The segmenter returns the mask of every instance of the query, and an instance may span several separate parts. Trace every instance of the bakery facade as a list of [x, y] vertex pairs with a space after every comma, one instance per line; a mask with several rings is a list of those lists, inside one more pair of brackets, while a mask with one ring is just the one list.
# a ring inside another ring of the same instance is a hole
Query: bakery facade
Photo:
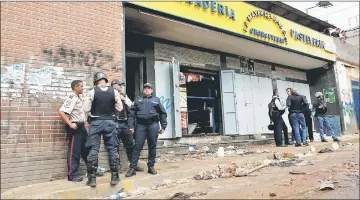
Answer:
[[[141, 92], [139, 85], [145, 81], [155, 84], [155, 92], [162, 100], [168, 112], [169, 129], [161, 137], [167, 139], [206, 134], [235, 135], [242, 135], [270, 133], [267, 129], [268, 122], [267, 105], [271, 98], [273, 89], [278, 88], [284, 101], [286, 97], [285, 89], [289, 87], [295, 87], [310, 100], [314, 98], [311, 94], [311, 87], [309, 77], [309, 72], [314, 69], [331, 67], [336, 59], [333, 39], [323, 34], [243, 2], [187, 1], [185, 2], [128, 2], [124, 4], [125, 10], [125, 32], [126, 60], [136, 59], [130, 55], [143, 54], [139, 73], [143, 76], [137, 79], [144, 81], [134, 83], [138, 89], [137, 93]], [[130, 48], [135, 42], [142, 40], [149, 44], [138, 52], [131, 52]], [[139, 76], [127, 71], [124, 76], [134, 77]], [[283, 117], [288, 126], [288, 117]]]

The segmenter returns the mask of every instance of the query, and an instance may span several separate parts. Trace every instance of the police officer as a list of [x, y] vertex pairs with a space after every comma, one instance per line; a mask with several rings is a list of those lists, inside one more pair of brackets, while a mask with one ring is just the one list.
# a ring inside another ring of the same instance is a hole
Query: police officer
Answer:
[[[273, 97], [271, 102], [273, 106], [273, 110], [270, 117], [271, 117], [271, 119], [274, 123], [275, 128], [274, 131], [274, 136], [277, 148], [278, 147], [285, 147], [289, 144], [288, 133], [286, 125], [284, 121], [283, 120], [282, 115], [285, 113], [286, 105], [282, 105], [280, 101], [279, 94], [278, 90], [276, 88], [273, 92]], [[285, 144], [283, 144], [282, 133], [283, 132], [284, 134]]]
[[92, 187], [96, 187], [96, 175], [98, 164], [98, 156], [100, 145], [101, 135], [103, 135], [104, 144], [108, 152], [109, 158], [109, 162], [111, 173], [111, 185], [116, 185], [120, 180], [118, 172], [118, 155], [117, 151], [119, 145], [116, 133], [116, 128], [115, 115], [116, 111], [121, 112], [123, 109], [121, 98], [119, 93], [112, 87], [107, 86], [106, 84], [108, 80], [105, 74], [101, 72], [97, 72], [94, 76], [94, 83], [95, 87], [89, 91], [88, 98], [84, 102], [84, 109], [86, 116], [89, 116], [90, 126], [90, 131], [88, 140], [86, 146], [90, 146], [90, 151], [88, 157], [88, 180], [87, 184]]
[[[143, 96], [136, 98], [133, 104], [130, 109], [129, 124], [131, 132], [134, 132], [135, 120], [136, 119], [135, 147], [132, 156], [132, 160], [129, 171], [125, 175], [126, 177], [130, 177], [136, 174], [136, 168], [139, 158], [140, 154], [146, 139], [148, 146], [148, 173], [155, 175], [157, 172], [154, 168], [155, 161], [156, 155], [156, 149], [158, 134], [162, 134], [165, 130], [167, 126], [167, 115], [166, 111], [159, 98], [152, 95], [152, 86], [150, 83], [146, 83], [143, 88]], [[158, 125], [160, 120], [161, 127]]]
[[[121, 139], [122, 142], [125, 148], [129, 163], [131, 163], [132, 155], [134, 147], [135, 144], [133, 135], [130, 131], [128, 123], [129, 108], [131, 107], [132, 103], [132, 102], [128, 97], [126, 94], [125, 85], [126, 84], [121, 81], [117, 79], [112, 81], [111, 86], [115, 88], [120, 94], [120, 95], [122, 102], [123, 109], [122, 111], [117, 113], [116, 117], [117, 121], [117, 135], [119, 139]], [[144, 169], [143, 169], [137, 165], [136, 167], [136, 171], [144, 171]]]
[[68, 181], [80, 182], [84, 179], [78, 175], [78, 169], [80, 162], [80, 157], [82, 157], [86, 164], [87, 162], [88, 149], [84, 147], [88, 136], [87, 131], [84, 124], [86, 120], [85, 114], [83, 110], [83, 102], [79, 95], [83, 93], [83, 85], [82, 81], [78, 80], [74, 80], [71, 85], [73, 92], [66, 100], [59, 110], [59, 114], [61, 118], [65, 124], [65, 128], [67, 132], [67, 138], [69, 139], [67, 156], [68, 172]]

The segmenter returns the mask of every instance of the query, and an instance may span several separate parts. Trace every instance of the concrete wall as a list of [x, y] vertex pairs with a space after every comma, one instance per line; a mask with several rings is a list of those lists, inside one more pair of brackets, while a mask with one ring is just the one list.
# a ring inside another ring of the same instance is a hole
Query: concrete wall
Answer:
[[339, 39], [338, 38], [334, 38], [334, 40], [336, 47], [336, 54], [337, 60], [348, 63], [352, 65], [359, 66], [359, 46], [356, 46], [351, 44], [347, 42], [343, 42]]
[[[92, 85], [92, 75], [97, 71], [104, 71], [111, 79], [115, 77], [121, 78], [122, 60], [122, 2], [1, 2], [1, 170], [1, 190], [66, 177], [67, 172], [66, 161], [67, 146], [64, 127], [58, 115], [58, 110], [66, 97], [71, 93], [70, 84], [73, 79], [84, 80], [85, 94]], [[107, 163], [106, 153], [102, 152], [101, 166]]]
[[[334, 67], [329, 65], [328, 69], [321, 68], [310, 70], [308, 71], [307, 76], [309, 81], [311, 97], [312, 102], [316, 100], [314, 94], [319, 91], [323, 93], [328, 100], [328, 109], [327, 116], [329, 116], [331, 125], [337, 135], [341, 135], [340, 108], [340, 100], [338, 94], [338, 88], [335, 79], [335, 74]], [[318, 130], [317, 123], [315, 123], [315, 129]]]
[[336, 81], [337, 81], [339, 96], [339, 100], [341, 104], [341, 111], [343, 128], [345, 133], [351, 134], [359, 131], [356, 121], [354, 102], [351, 82], [352, 80], [359, 81], [359, 68], [354, 67], [346, 66], [346, 63], [338, 61], [335, 66]]

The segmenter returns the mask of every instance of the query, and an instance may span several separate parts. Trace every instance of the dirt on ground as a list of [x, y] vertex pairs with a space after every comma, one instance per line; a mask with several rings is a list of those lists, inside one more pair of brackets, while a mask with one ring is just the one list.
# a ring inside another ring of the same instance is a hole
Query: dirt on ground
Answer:
[[[141, 199], [259, 199], [270, 198], [283, 199], [287, 198], [302, 199], [327, 199], [331, 198], [340, 199], [359, 199], [359, 144], [355, 144], [343, 147], [335, 151], [326, 153], [310, 152], [300, 157], [289, 154], [283, 158], [284, 155], [275, 155], [271, 163], [267, 166], [257, 170], [245, 176], [238, 177], [234, 176], [223, 177], [210, 175], [209, 178], [197, 180], [193, 177], [185, 177], [180, 180], [167, 180], [144, 191], [138, 191], [131, 194], [126, 198]], [[256, 163], [247, 163], [237, 166], [232, 170], [246, 172], [250, 169], [263, 164], [261, 161]], [[223, 169], [217, 170], [220, 167], [214, 164], [214, 175]], [[231, 166], [232, 157], [226, 157], [229, 161], [229, 166]], [[199, 166], [199, 173], [202, 173]]]

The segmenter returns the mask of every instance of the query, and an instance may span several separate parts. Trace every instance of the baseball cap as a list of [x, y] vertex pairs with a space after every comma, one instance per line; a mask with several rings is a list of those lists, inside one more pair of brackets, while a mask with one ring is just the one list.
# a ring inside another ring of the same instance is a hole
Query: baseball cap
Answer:
[[152, 84], [148, 83], [145, 83], [143, 87], [144, 88], [146, 88], [147, 87], [152, 89], [152, 87], [153, 89]]
[[118, 79], [116, 79], [111, 82], [111, 86], [113, 86], [115, 84], [121, 85], [125, 85], [125, 83], [124, 83], [120, 80]]

